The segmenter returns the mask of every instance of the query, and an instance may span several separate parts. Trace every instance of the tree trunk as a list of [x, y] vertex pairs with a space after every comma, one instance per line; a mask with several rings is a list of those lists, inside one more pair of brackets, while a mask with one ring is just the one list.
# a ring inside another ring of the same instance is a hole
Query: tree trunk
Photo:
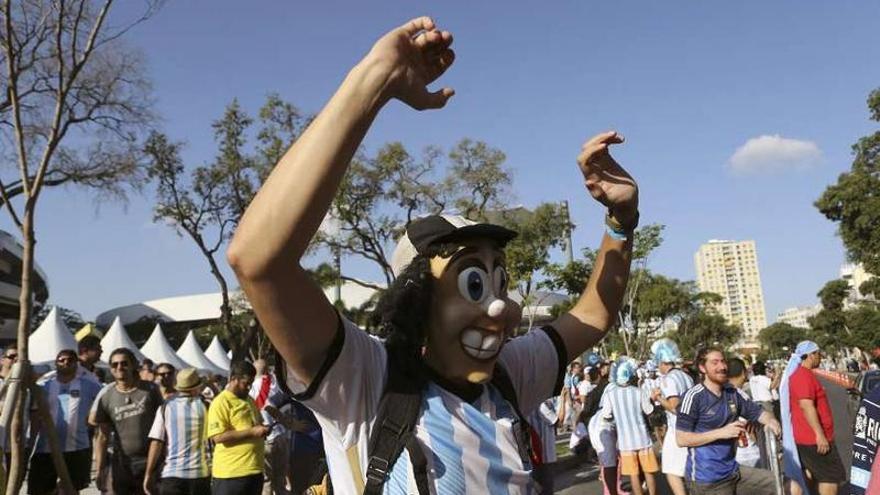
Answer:
[[32, 397], [36, 404], [41, 424], [41, 430], [47, 437], [49, 443], [50, 451], [57, 475], [60, 480], [60, 493], [65, 495], [77, 493], [73, 486], [72, 480], [65, 464], [57, 431], [48, 408], [47, 401], [39, 387], [33, 384], [30, 387]]
[[18, 494], [21, 486], [24, 464], [24, 444], [23, 439], [24, 417], [24, 392], [30, 383], [31, 377], [28, 354], [29, 349], [28, 342], [32, 313], [33, 300], [32, 295], [32, 280], [34, 260], [34, 232], [33, 228], [35, 197], [31, 196], [27, 199], [21, 227], [23, 249], [22, 262], [21, 285], [19, 300], [20, 307], [17, 334], [17, 348], [19, 360], [23, 368], [21, 376], [22, 380], [20, 397], [14, 411], [10, 434], [11, 439], [10, 446], [11, 461], [6, 493], [11, 494]]
[[10, 463], [8, 467], [6, 493], [19, 493], [20, 488], [23, 480], [24, 470], [24, 460], [23, 451], [24, 447], [23, 428], [23, 416], [26, 391], [22, 390], [14, 404], [13, 413], [9, 436]]

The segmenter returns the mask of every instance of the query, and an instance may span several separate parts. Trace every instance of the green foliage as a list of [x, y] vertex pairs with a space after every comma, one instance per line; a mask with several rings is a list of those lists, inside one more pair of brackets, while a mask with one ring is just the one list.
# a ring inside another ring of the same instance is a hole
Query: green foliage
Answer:
[[805, 328], [795, 327], [787, 323], [781, 322], [777, 322], [761, 330], [758, 335], [758, 339], [764, 351], [772, 358], [787, 357], [787, 354], [794, 350], [798, 343], [808, 338], [810, 330]]
[[34, 314], [32, 322], [33, 329], [38, 328], [46, 318], [53, 308], [57, 308], [60, 317], [67, 327], [73, 332], [75, 332], [85, 325], [85, 321], [81, 314], [71, 309], [55, 305], [55, 306], [46, 304], [39, 309], [39, 311]]
[[443, 182], [447, 191], [460, 191], [453, 199], [452, 204], [461, 215], [473, 220], [485, 220], [487, 212], [504, 209], [507, 205], [508, 189], [512, 182], [510, 172], [503, 167], [506, 156], [501, 150], [489, 147], [486, 143], [465, 138], [458, 143], [449, 154], [452, 165], [449, 173]]
[[587, 282], [592, 273], [596, 258], [596, 252], [589, 248], [582, 249], [582, 259], [574, 259], [571, 263], [561, 264], [549, 264], [545, 267], [544, 272], [546, 279], [541, 283], [541, 287], [549, 290], [560, 291], [574, 298], [579, 297], [581, 293], [585, 290]]
[[634, 236], [633, 245], [633, 254], [632, 258], [634, 263], [641, 263], [643, 267], [649, 255], [661, 245], [663, 241], [662, 232], [665, 228], [665, 225], [659, 224], [650, 224], [637, 229]]
[[658, 327], [664, 321], [673, 316], [685, 314], [691, 310], [695, 304], [696, 290], [693, 282], [684, 282], [657, 274], [647, 272], [643, 278], [641, 289], [636, 300], [635, 309], [633, 313], [636, 321], [650, 326], [650, 322], [655, 321]]
[[[240, 318], [234, 311], [228, 284], [217, 260], [220, 249], [225, 245], [268, 173], [303, 128], [303, 118], [292, 104], [283, 101], [276, 95], [270, 95], [254, 121], [234, 99], [226, 108], [222, 117], [211, 124], [218, 147], [216, 157], [206, 164], [191, 168], [186, 167], [181, 157], [182, 143], [173, 141], [163, 134], [153, 132], [145, 143], [144, 151], [148, 159], [148, 176], [156, 185], [156, 200], [154, 208], [154, 221], [171, 226], [180, 235], [191, 239], [204, 258], [222, 294], [221, 317], [222, 334], [236, 359], [251, 354], [261, 354], [260, 348], [252, 349], [258, 332], [258, 326], [248, 324], [252, 319], [246, 304], [239, 308], [246, 314]], [[256, 147], [247, 146], [253, 124], [258, 124]]]
[[876, 303], [866, 302], [859, 305], [850, 310], [846, 311], [845, 316], [846, 324], [851, 333], [848, 339], [849, 346], [858, 347], [863, 350], [868, 350], [876, 347], [880, 347], [880, 308]]
[[[854, 158], [850, 171], [840, 175], [836, 184], [829, 186], [815, 203], [816, 208], [830, 220], [839, 223], [838, 230], [850, 258], [854, 261], [862, 263], [869, 273], [880, 275], [880, 193], [880, 130], [860, 139], [853, 147]], [[880, 122], [880, 87], [869, 95], [868, 104], [872, 120]]]
[[[332, 228], [323, 229], [316, 238], [316, 245], [331, 249], [338, 249], [343, 256], [356, 256], [374, 263], [382, 272], [386, 287], [395, 279], [390, 267], [391, 248], [407, 223], [421, 215], [457, 210], [469, 219], [480, 220], [487, 218], [491, 211], [500, 211], [506, 204], [507, 188], [512, 181], [510, 173], [503, 165], [505, 154], [483, 142], [464, 138], [448, 154], [448, 165], [441, 167], [443, 151], [435, 146], [427, 147], [419, 158], [415, 157], [398, 141], [385, 144], [372, 158], [361, 153], [354, 159], [341, 183], [331, 208]], [[381, 285], [370, 284], [347, 277], [343, 274], [342, 278], [381, 291]]]
[[846, 319], [843, 309], [843, 302], [848, 293], [848, 286], [845, 280], [833, 280], [826, 283], [817, 294], [822, 303], [822, 309], [815, 315], [808, 319], [811, 328], [810, 339], [815, 341], [822, 348], [831, 351], [839, 349], [849, 341], [850, 333], [846, 324]]
[[537, 273], [548, 266], [549, 249], [561, 245], [570, 226], [560, 203], [544, 203], [532, 210], [518, 208], [504, 212], [499, 222], [520, 234], [509, 243], [505, 251], [508, 272], [512, 288], [516, 286], [518, 291], [525, 296], [532, 292], [534, 279]]
[[742, 329], [738, 326], [728, 324], [722, 315], [702, 310], [698, 310], [682, 319], [677, 330], [670, 333], [669, 337], [674, 340], [682, 351], [683, 357], [688, 358], [693, 358], [698, 348], [710, 345], [715, 345], [725, 348], [733, 346], [742, 335]]

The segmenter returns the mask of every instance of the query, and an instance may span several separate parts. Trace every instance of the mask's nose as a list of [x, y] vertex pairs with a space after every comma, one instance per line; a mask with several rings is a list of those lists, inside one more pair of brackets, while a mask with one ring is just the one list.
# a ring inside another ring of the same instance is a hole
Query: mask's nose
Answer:
[[504, 300], [496, 298], [494, 298], [487, 302], [486, 311], [489, 317], [494, 318], [498, 318], [504, 314], [506, 309], [506, 304]]

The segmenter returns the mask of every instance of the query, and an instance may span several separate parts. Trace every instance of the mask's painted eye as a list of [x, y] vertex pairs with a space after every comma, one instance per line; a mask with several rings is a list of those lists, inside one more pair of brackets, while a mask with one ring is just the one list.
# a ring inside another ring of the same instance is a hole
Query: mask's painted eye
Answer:
[[494, 281], [495, 285], [496, 297], [503, 298], [506, 294], [508, 283], [508, 278], [507, 273], [505, 268], [501, 266], [497, 266], [494, 271]]
[[475, 267], [471, 267], [462, 271], [458, 277], [458, 285], [461, 295], [473, 302], [480, 302], [485, 298], [488, 293], [488, 274], [482, 269]]

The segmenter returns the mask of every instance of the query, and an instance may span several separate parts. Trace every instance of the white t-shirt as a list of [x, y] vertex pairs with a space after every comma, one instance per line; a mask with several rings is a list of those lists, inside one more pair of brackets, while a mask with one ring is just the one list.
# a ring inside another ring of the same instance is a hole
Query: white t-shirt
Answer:
[[[432, 382], [425, 391], [415, 433], [427, 459], [427, 473], [432, 494], [476, 494], [493, 493], [527, 494], [532, 492], [531, 466], [523, 465], [515, 439], [514, 425], [516, 414], [511, 406], [492, 385], [485, 385], [479, 397], [470, 403]], [[387, 354], [383, 343], [344, 319], [343, 331], [328, 354], [328, 359], [315, 381], [308, 387], [288, 368], [288, 385], [295, 397], [312, 410], [321, 426], [330, 475], [337, 493], [362, 493], [368, 464], [368, 442], [387, 378]], [[549, 333], [538, 328], [505, 343], [499, 356], [516, 392], [520, 411], [527, 415], [561, 387], [564, 370], [557, 353], [564, 353], [563, 344], [555, 344]], [[417, 493], [408, 453], [405, 449], [390, 471], [383, 491], [387, 494]]]
[[580, 397], [586, 397], [590, 392], [597, 387], [589, 381], [585, 380], [578, 383], [577, 387], [578, 391]]
[[771, 379], [764, 375], [754, 375], [749, 380], [749, 388], [753, 401], [758, 402], [770, 402], [777, 399], [776, 391], [770, 391]]

